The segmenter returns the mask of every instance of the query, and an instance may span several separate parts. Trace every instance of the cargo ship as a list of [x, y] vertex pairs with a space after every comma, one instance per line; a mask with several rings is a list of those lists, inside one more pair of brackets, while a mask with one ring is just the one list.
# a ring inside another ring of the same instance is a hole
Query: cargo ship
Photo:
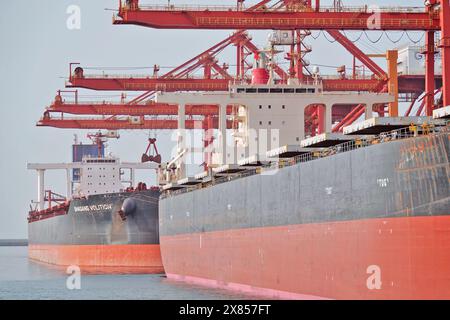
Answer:
[[[237, 123], [232, 132], [232, 142], [227, 141], [224, 125], [220, 125], [218, 146], [212, 153], [213, 160], [208, 170], [193, 176], [182, 176], [165, 182], [159, 204], [161, 252], [167, 278], [283, 299], [450, 299], [450, 219], [449, 156], [450, 148], [449, 121], [450, 107], [435, 110], [434, 117], [399, 117], [392, 112], [388, 117], [373, 117], [372, 108], [379, 103], [390, 107], [397, 102], [392, 93], [324, 92], [320, 80], [309, 82], [292, 81], [284, 84], [275, 82], [269, 63], [255, 70], [252, 84], [233, 84], [227, 93], [158, 93], [158, 102], [185, 104], [216, 103], [219, 107], [219, 123], [224, 123], [226, 106], [236, 106], [236, 113], [228, 118]], [[332, 106], [365, 104], [365, 119], [344, 128], [343, 133], [332, 133]], [[322, 105], [324, 133], [307, 138], [304, 126], [304, 112], [308, 105]], [[181, 159], [177, 165], [181, 173], [186, 165]]]
[[[128, 272], [163, 273], [163, 268], [160, 253], [158, 223], [158, 201], [160, 193], [158, 187], [147, 187], [145, 183], [139, 182], [135, 188], [135, 170], [151, 170], [158, 167], [158, 163], [151, 163], [151, 159], [160, 161], [160, 157], [147, 156], [144, 163], [125, 163], [110, 155], [105, 156], [105, 139], [117, 136], [115, 132], [106, 134], [98, 133], [91, 136], [93, 144], [83, 144], [76, 142], [72, 147], [73, 163], [43, 164], [28, 164], [28, 169], [36, 170], [38, 174], [38, 198], [28, 216], [29, 259], [53, 265], [64, 266], [77, 265], [84, 271], [101, 272]], [[67, 177], [67, 195], [64, 196], [45, 189], [44, 178], [46, 170], [65, 170]], [[127, 172], [129, 179], [124, 181]]]

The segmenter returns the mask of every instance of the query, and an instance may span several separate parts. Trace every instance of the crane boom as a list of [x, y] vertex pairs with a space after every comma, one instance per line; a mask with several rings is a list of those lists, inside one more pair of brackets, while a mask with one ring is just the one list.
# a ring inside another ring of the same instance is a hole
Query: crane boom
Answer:
[[[86, 129], [125, 130], [131, 130], [154, 129], [163, 130], [167, 129], [174, 130], [178, 128], [178, 121], [171, 119], [144, 119], [134, 120], [133, 118], [117, 119], [72, 118], [56, 118], [44, 117], [38, 121], [37, 126], [44, 127], [52, 127], [64, 129]], [[186, 120], [186, 129], [203, 129], [203, 120]], [[213, 127], [214, 129], [218, 128], [218, 121], [216, 117], [213, 121]], [[232, 121], [227, 121], [227, 128], [231, 129], [233, 124]]]
[[114, 20], [114, 24], [131, 24], [163, 29], [238, 29], [255, 30], [259, 29], [292, 30], [304, 29], [315, 30], [407, 30], [440, 31], [440, 18], [437, 12], [427, 13], [424, 8], [402, 7], [371, 8], [367, 6], [347, 8], [321, 7], [316, 10], [307, 7], [281, 8], [270, 8], [266, 7], [244, 11], [234, 7], [217, 7], [209, 6], [201, 7], [177, 6], [155, 5], [149, 6], [138, 5], [134, 6], [120, 6], [118, 15]]

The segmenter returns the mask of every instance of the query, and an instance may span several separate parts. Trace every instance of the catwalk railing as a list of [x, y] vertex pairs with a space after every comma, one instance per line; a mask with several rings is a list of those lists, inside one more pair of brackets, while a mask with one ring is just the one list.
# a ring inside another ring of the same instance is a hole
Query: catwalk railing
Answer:
[[165, 191], [161, 194], [161, 198], [173, 196], [208, 187], [246, 177], [287, 167], [306, 162], [312, 161], [342, 153], [379, 144], [416, 137], [450, 132], [450, 119], [442, 125], [424, 124], [420, 126], [412, 125], [406, 128], [398, 129], [372, 136], [368, 136], [364, 139], [358, 139], [340, 144], [335, 146], [305, 153], [288, 159], [279, 159], [252, 169], [221, 177], [215, 177], [206, 182], [201, 182], [196, 185], [172, 191]]
[[[384, 12], [405, 13], [425, 12], [425, 7], [393, 7], [395, 6], [388, 7], [370, 6], [364, 5], [366, 6], [344, 6], [340, 7], [328, 6], [322, 6], [317, 10], [314, 8], [303, 6], [289, 6], [280, 8], [277, 6], [273, 7], [265, 6], [251, 10], [254, 11], [259, 11], [292, 12], [346, 12], [365, 13]], [[233, 6], [205, 5], [207, 6], [195, 5], [139, 5], [139, 10], [158, 11], [245, 11], [249, 9], [244, 6], [239, 7]], [[122, 10], [130, 10], [124, 7], [123, 6]]]

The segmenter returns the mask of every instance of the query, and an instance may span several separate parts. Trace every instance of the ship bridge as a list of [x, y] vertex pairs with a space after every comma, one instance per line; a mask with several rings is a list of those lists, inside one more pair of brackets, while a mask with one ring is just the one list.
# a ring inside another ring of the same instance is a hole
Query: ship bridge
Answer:
[[[166, 103], [178, 105], [179, 150], [185, 150], [184, 139], [186, 124], [186, 105], [200, 105], [205, 104], [218, 106], [218, 123], [219, 131], [218, 146], [212, 156], [212, 163], [218, 165], [234, 164], [255, 154], [250, 150], [258, 150], [257, 154], [264, 154], [269, 150], [286, 145], [299, 145], [301, 141], [305, 139], [305, 114], [308, 107], [314, 105], [321, 105], [324, 111], [323, 126], [326, 132], [332, 132], [332, 108], [337, 105], [362, 105], [366, 111], [366, 119], [371, 118], [374, 105], [389, 103], [395, 100], [394, 96], [388, 93], [378, 93], [362, 92], [358, 93], [342, 92], [323, 92], [319, 84], [311, 82], [312, 83], [282, 84], [264, 84], [244, 85], [240, 84], [232, 85], [230, 92], [198, 93], [183, 92], [179, 93], [158, 92], [156, 97], [157, 103]], [[226, 129], [226, 123], [231, 119], [234, 124], [232, 135], [233, 143], [227, 138]], [[271, 146], [262, 147], [260, 141], [269, 141]], [[234, 106], [231, 114], [227, 115], [227, 106]], [[181, 168], [185, 164], [180, 163]]]
[[[81, 169], [81, 173], [84, 178], [81, 181], [80, 191], [85, 192], [85, 197], [90, 193], [104, 193], [116, 191], [120, 191], [121, 182], [128, 182], [132, 187], [134, 184], [135, 170], [152, 169], [158, 169], [159, 165], [155, 163], [142, 163], [122, 162], [117, 158], [110, 157], [104, 158], [93, 158], [85, 157], [81, 162], [63, 163], [27, 163], [27, 169], [36, 171], [38, 176], [38, 186], [37, 203], [40, 211], [44, 209], [46, 199], [45, 194], [45, 172], [49, 170], [66, 170], [66, 186], [67, 184], [66, 198], [69, 199], [72, 197], [74, 182], [71, 177], [70, 171], [74, 169]], [[120, 173], [122, 169], [126, 169], [130, 170], [130, 181], [122, 181], [120, 177]], [[101, 187], [98, 183], [98, 175], [101, 173], [103, 177]]]
[[318, 81], [308, 81], [295, 84], [250, 84], [230, 85], [230, 94], [243, 94], [247, 93], [256, 94], [306, 94], [321, 93], [323, 90], [323, 86], [321, 82], [317, 80]]

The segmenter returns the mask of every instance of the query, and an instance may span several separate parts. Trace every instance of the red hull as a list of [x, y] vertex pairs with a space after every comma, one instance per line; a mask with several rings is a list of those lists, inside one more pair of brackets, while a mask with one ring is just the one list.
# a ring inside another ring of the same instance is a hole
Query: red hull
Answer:
[[[224, 288], [236, 289], [272, 297], [285, 298], [379, 299], [450, 299], [450, 216], [437, 216], [435, 217], [413, 217], [361, 220], [340, 222], [232, 230], [161, 237], [161, 248], [165, 269], [169, 278], [179, 279]], [[379, 266], [381, 273], [381, 289], [369, 289], [367, 285], [368, 278], [372, 275], [367, 272], [369, 266]]]
[[110, 272], [163, 273], [164, 269], [161, 261], [160, 246], [156, 244], [127, 244], [125, 245], [29, 245], [29, 257], [34, 260], [50, 264], [61, 266], [77, 265], [86, 271], [101, 272]]

